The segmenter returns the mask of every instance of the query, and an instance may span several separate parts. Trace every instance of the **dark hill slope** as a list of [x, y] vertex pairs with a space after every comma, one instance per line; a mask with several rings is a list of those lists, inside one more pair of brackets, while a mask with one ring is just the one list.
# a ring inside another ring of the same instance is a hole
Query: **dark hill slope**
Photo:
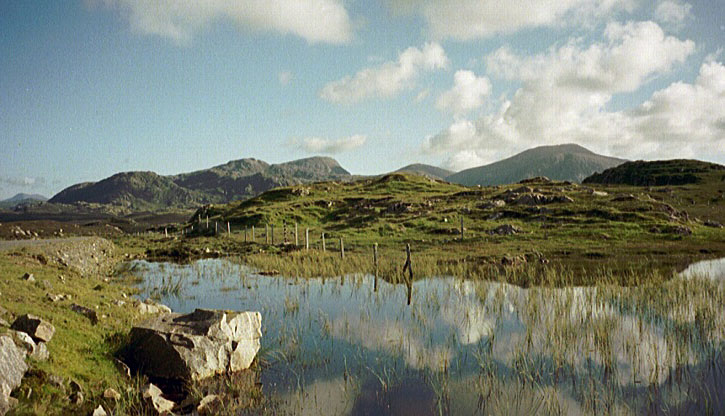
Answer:
[[530, 149], [506, 159], [484, 166], [468, 169], [445, 178], [451, 182], [470, 186], [475, 185], [497, 185], [515, 183], [523, 179], [538, 176], [545, 176], [551, 179], [564, 181], [579, 182], [592, 174], [624, 163], [626, 160], [599, 155], [575, 144], [563, 144], [565, 145], [545, 146]]
[[156, 209], [160, 207], [186, 207], [206, 203], [207, 199], [201, 194], [175, 184], [170, 178], [159, 175], [153, 172], [123, 172], [94, 183], [84, 183], [72, 186], [62, 191], [48, 201], [52, 203], [62, 203], [71, 204], [75, 202], [82, 201], [93, 203], [118, 205], [134, 210]]
[[[666, 186], [705, 183], [712, 179], [719, 180], [725, 179], [725, 166], [707, 162], [680, 159], [678, 160], [649, 161], [640, 161], [628, 162], [621, 165], [590, 176], [582, 182], [587, 183], [610, 184], [641, 186]], [[720, 176], [715, 178], [712, 176]]]

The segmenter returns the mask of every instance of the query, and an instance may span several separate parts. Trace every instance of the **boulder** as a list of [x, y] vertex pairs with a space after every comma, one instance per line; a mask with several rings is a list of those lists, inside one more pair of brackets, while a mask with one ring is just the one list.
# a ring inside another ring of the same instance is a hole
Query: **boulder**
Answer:
[[239, 312], [198, 309], [189, 314], [166, 313], [147, 320], [131, 330], [129, 344], [124, 355], [130, 367], [141, 371], [151, 377], [167, 379], [200, 380], [217, 374], [242, 370], [249, 367], [260, 347], [261, 329], [261, 316], [259, 312]]
[[6, 334], [0, 337], [0, 415], [4, 415], [10, 410], [11, 406], [10, 393], [21, 384], [22, 379], [28, 368], [25, 362], [26, 352], [17, 346], [11, 337]]
[[26, 333], [32, 337], [35, 342], [49, 342], [54, 335], [55, 329], [50, 323], [34, 315], [26, 314], [16, 319], [11, 326], [12, 329]]

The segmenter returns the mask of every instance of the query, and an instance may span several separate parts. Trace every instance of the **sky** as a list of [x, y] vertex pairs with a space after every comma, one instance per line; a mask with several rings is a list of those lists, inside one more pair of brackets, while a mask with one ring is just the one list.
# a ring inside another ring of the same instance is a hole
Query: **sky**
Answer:
[[0, 200], [24, 191], [50, 196], [75, 183], [99, 180], [118, 172], [139, 170], [171, 175], [206, 168], [250, 156], [273, 164], [317, 155], [332, 156], [354, 174], [378, 174], [417, 162], [458, 170], [486, 164], [537, 146], [575, 142], [597, 153], [635, 160], [693, 158], [725, 164], [725, 3], [721, 0], [311, 0], [118, 0], [0, 1]]

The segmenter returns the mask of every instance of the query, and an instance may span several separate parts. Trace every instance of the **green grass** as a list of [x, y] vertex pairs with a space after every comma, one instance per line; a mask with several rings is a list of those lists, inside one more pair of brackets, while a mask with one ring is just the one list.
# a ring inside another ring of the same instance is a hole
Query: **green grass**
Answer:
[[[594, 196], [590, 187], [560, 182], [529, 183], [529, 190], [551, 197], [570, 197], [573, 203], [557, 202], [533, 206], [508, 203], [502, 207], [489, 207], [491, 201], [506, 199], [512, 191], [521, 191], [522, 185], [490, 187], [465, 187], [408, 174], [393, 174], [384, 177], [345, 183], [330, 182], [275, 189], [247, 201], [203, 207], [195, 217], [209, 218], [210, 226], [206, 229], [206, 222], [192, 222], [195, 232], [169, 239], [144, 235], [142, 243], [132, 237], [117, 240], [124, 248], [145, 247], [148, 257], [183, 260], [211, 255], [239, 255], [246, 262], [263, 270], [302, 276], [338, 275], [344, 272], [370, 272], [372, 268], [372, 246], [378, 244], [381, 251], [381, 273], [393, 279], [402, 265], [405, 245], [410, 244], [414, 254], [415, 278], [441, 274], [500, 280], [502, 275], [524, 285], [551, 284], [559, 285], [596, 283], [601, 274], [619, 276], [614, 280], [626, 285], [641, 280], [631, 275], [650, 275], [653, 269], [660, 275], [668, 276], [695, 260], [725, 256], [725, 231], [703, 225], [705, 220], [725, 222], [725, 199], [718, 198], [725, 190], [725, 183], [716, 178], [699, 184], [653, 188], [626, 186], [596, 186], [595, 190], [608, 192], [607, 196]], [[504, 257], [526, 259], [528, 275], [506, 272], [500, 266]], [[553, 281], [537, 277], [542, 262], [574, 279]], [[491, 230], [506, 223], [522, 228], [523, 233], [507, 236], [491, 234]], [[266, 225], [274, 225], [275, 245], [265, 243]], [[347, 256], [344, 261], [337, 260], [340, 237], [344, 242]], [[326, 238], [327, 253], [321, 253], [321, 235], [324, 231]], [[310, 253], [304, 250], [306, 229], [310, 236]], [[619, 194], [633, 194], [632, 200], [615, 200]], [[676, 232], [683, 227], [690, 229], [693, 235], [681, 235]], [[294, 224], [298, 227], [298, 246], [294, 247]], [[461, 217], [465, 226], [463, 242], [459, 233]], [[214, 235], [215, 222], [219, 224], [220, 235]], [[232, 235], [226, 233], [226, 222], [231, 224]], [[281, 245], [285, 227], [287, 246]], [[251, 242], [252, 225], [255, 229], [255, 241]]]
[[[30, 361], [31, 369], [24, 379], [22, 386], [12, 394], [20, 400], [18, 407], [14, 410], [15, 414], [62, 414], [73, 413], [88, 414], [100, 403], [108, 410], [116, 406], [101, 397], [104, 390], [110, 387], [124, 393], [131, 382], [115, 367], [113, 353], [125, 341], [125, 335], [137, 317], [128, 303], [124, 306], [117, 306], [112, 300], [123, 299], [123, 294], [130, 294], [131, 289], [120, 283], [102, 280], [103, 276], [80, 275], [70, 269], [41, 264], [35, 257], [21, 254], [1, 254], [0, 259], [0, 291], [3, 308], [16, 316], [28, 313], [37, 315], [53, 324], [56, 329], [54, 337], [47, 345], [51, 358], [44, 362]], [[70, 392], [68, 386], [70, 379], [78, 382], [84, 389], [85, 402], [81, 406], [72, 405], [68, 399]], [[72, 302], [95, 309], [100, 319], [98, 325], [92, 325], [88, 318], [69, 309]], [[46, 382], [51, 375], [62, 377], [65, 382], [66, 392]], [[46, 293], [71, 295], [71, 299], [53, 303], [46, 299]], [[26, 272], [34, 274], [37, 283], [28, 283], [20, 277]], [[47, 290], [43, 284], [45, 279], [53, 286]]]

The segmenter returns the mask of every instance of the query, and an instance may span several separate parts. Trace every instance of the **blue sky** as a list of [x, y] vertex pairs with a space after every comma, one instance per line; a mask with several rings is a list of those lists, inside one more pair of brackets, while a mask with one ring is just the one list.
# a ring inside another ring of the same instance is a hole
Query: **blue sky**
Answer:
[[253, 157], [274, 163], [315, 155], [331, 155], [352, 173], [371, 174], [393, 170], [411, 162], [423, 162], [456, 170], [489, 163], [534, 146], [574, 142], [600, 153], [632, 159], [695, 158], [725, 163], [725, 6], [722, 1], [645, 0], [538, 0], [503, 2], [491, 0], [213, 0], [194, 2], [166, 0], [83, 0], [67, 1], [0, 2], [0, 149], [4, 156], [0, 169], [0, 199], [22, 192], [38, 192], [50, 196], [71, 184], [102, 179], [119, 171], [150, 170], [166, 175], [206, 168], [235, 159]]

